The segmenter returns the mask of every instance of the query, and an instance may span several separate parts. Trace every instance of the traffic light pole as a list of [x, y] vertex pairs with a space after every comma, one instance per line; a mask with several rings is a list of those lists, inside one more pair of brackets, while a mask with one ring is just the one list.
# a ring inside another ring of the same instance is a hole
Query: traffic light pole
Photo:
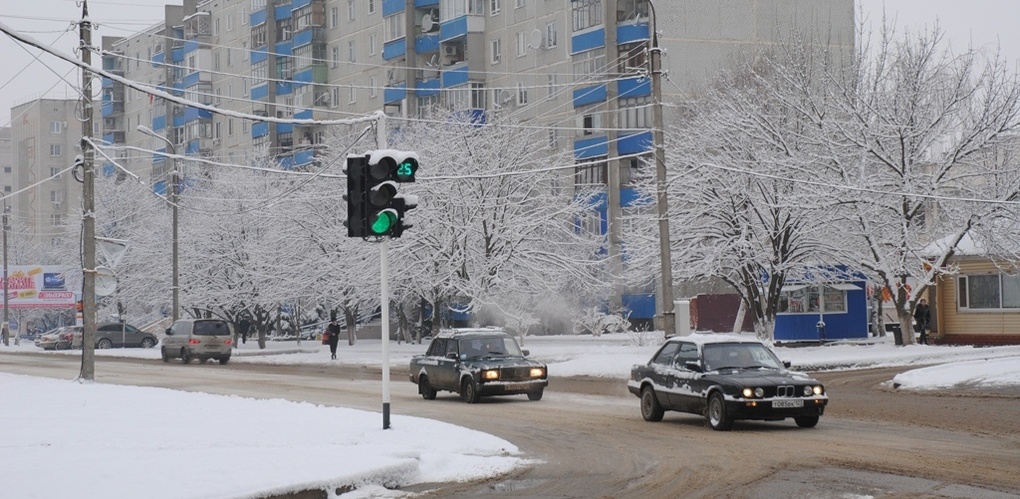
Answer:
[[[389, 429], [390, 425], [390, 373], [389, 350], [390, 327], [389, 314], [388, 260], [388, 238], [383, 238], [380, 247], [381, 314], [382, 320], [381, 332], [382, 364], [382, 383], [383, 429]], [[387, 148], [386, 127], [386, 115], [380, 112], [380, 116], [376, 123], [377, 131], [376, 142], [379, 149]]]

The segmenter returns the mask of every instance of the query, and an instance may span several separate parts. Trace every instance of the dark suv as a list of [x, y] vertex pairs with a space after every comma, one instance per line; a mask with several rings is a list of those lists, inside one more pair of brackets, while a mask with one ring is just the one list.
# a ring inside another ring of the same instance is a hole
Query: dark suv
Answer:
[[530, 400], [536, 401], [541, 399], [548, 382], [546, 365], [526, 358], [529, 352], [521, 349], [514, 338], [499, 330], [456, 330], [442, 332], [433, 339], [425, 355], [415, 356], [410, 362], [410, 380], [418, 385], [418, 391], [425, 400], [435, 399], [439, 390], [457, 392], [467, 403], [476, 403], [481, 396], [526, 394]]

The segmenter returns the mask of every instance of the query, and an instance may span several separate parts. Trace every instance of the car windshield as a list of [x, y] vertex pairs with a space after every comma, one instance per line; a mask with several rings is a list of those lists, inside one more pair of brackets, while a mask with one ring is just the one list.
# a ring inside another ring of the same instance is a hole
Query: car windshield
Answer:
[[459, 341], [461, 359], [476, 358], [516, 356], [519, 357], [523, 355], [519, 347], [514, 339], [510, 337], [492, 337], [488, 338], [481, 338], [463, 339]]
[[766, 347], [762, 344], [756, 343], [725, 343], [723, 344], [708, 344], [703, 347], [703, 352], [705, 367], [708, 371], [724, 369], [782, 369], [783, 365], [775, 355]]
[[229, 336], [230, 334], [229, 328], [227, 323], [222, 321], [198, 321], [194, 323], [193, 334], [195, 335], [212, 336]]

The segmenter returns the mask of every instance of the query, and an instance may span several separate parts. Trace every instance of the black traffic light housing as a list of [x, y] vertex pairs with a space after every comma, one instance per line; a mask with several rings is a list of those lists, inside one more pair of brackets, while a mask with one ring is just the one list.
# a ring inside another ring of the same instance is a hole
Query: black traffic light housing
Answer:
[[398, 194], [397, 184], [414, 182], [418, 164], [416, 153], [390, 150], [378, 150], [359, 156], [349, 156], [347, 160], [347, 189], [348, 219], [345, 224], [348, 229], [348, 237], [400, 237], [403, 231], [412, 225], [405, 223], [405, 212], [417, 206], [417, 196]]

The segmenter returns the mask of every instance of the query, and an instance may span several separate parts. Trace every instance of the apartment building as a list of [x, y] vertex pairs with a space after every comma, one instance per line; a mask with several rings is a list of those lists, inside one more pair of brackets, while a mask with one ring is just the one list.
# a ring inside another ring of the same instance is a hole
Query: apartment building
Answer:
[[[438, 104], [473, 113], [480, 122], [493, 113], [508, 113], [521, 120], [548, 128], [548, 144], [572, 149], [578, 165], [572, 176], [573, 184], [605, 190], [597, 219], [589, 226], [606, 232], [636, 198], [630, 179], [652, 159], [652, 94], [648, 51], [654, 25], [662, 49], [666, 101], [694, 97], [719, 71], [737, 58], [798, 36], [831, 46], [836, 54], [852, 54], [854, 43], [854, 0], [487, 0], [185, 0], [181, 6], [166, 5], [164, 23], [129, 37], [103, 39], [103, 66], [132, 80], [146, 82], [198, 102], [256, 115], [316, 119], [360, 116], [381, 110], [393, 117], [417, 119]], [[246, 121], [154, 99], [104, 79], [102, 112], [104, 136], [108, 142], [246, 163], [257, 153], [276, 158], [282, 168], [299, 169], [311, 166], [327, 131], [322, 126]], [[629, 309], [633, 320], [648, 321], [656, 314], [655, 289], [618, 289], [617, 303]], [[122, 158], [132, 171], [147, 171], [158, 189], [165, 189], [166, 160], [158, 154], [148, 157], [124, 149]], [[611, 238], [610, 254], [622, 262], [619, 238]], [[136, 130], [142, 124], [167, 140], [152, 138]]]

